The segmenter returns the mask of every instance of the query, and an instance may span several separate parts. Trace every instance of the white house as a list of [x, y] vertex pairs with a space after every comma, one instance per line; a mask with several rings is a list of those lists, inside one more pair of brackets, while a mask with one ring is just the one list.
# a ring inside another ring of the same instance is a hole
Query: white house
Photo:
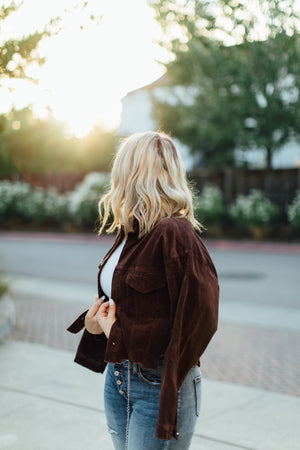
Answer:
[[[152, 130], [156, 130], [158, 125], [154, 117], [153, 96], [160, 100], [162, 99], [166, 100], [170, 103], [174, 103], [178, 96], [186, 102], [192, 101], [193, 97], [193, 88], [184, 88], [179, 86], [171, 89], [173, 89], [174, 96], [167, 87], [167, 76], [164, 75], [152, 83], [129, 93], [122, 99], [122, 110], [119, 131], [119, 135], [127, 135], [132, 133]], [[290, 143], [284, 145], [281, 150], [275, 153], [273, 157], [273, 168], [287, 168], [300, 167], [300, 145], [292, 140]], [[256, 150], [251, 150], [243, 152], [237, 152], [237, 156], [240, 161], [247, 161], [251, 167], [259, 168], [264, 166], [265, 157], [264, 152], [258, 149]], [[179, 141], [174, 139], [179, 150], [183, 158], [187, 172], [191, 169], [196, 166], [200, 158], [195, 155], [190, 155], [188, 147]]]
[[[164, 74], [162, 77], [150, 84], [129, 93], [121, 100], [122, 106], [121, 119], [118, 131], [120, 135], [127, 135], [132, 133], [157, 130], [158, 125], [154, 117], [154, 111], [152, 99], [152, 95], [158, 98], [165, 97], [168, 95], [166, 88], [166, 77]], [[181, 154], [187, 171], [191, 170], [195, 164], [196, 158], [190, 155], [189, 154], [188, 147], [176, 139], [173, 140]]]

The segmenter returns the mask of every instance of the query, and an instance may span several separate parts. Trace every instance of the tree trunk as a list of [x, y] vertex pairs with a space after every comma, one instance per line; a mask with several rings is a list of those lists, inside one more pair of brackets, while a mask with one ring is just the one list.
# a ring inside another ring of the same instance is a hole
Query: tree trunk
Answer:
[[272, 196], [273, 177], [272, 162], [272, 149], [270, 148], [266, 148], [267, 153], [266, 156], [267, 168], [265, 180], [265, 185], [264, 190], [268, 197]]
[[272, 149], [270, 148], [266, 148], [266, 157], [267, 169], [270, 170], [272, 169]]

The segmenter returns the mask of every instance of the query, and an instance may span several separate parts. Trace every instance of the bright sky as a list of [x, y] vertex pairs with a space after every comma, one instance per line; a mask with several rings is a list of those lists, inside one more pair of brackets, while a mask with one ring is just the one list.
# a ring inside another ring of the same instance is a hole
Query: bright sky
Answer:
[[[87, 133], [96, 122], [101, 122], [107, 126], [114, 127], [118, 125], [121, 111], [120, 99], [130, 91], [150, 83], [163, 74], [164, 70], [154, 59], [165, 58], [164, 51], [153, 41], [159, 38], [160, 30], [154, 18], [154, 13], [145, 0], [89, 0], [86, 8], [79, 8], [72, 13], [65, 12], [80, 3], [78, 0], [25, 0], [19, 11], [10, 15], [1, 31], [1, 39], [25, 34], [41, 28], [51, 17], [62, 16], [64, 28], [58, 35], [45, 40], [40, 46], [40, 54], [47, 57], [47, 62], [40, 68], [33, 67], [27, 72], [39, 79], [38, 86], [29, 86], [23, 82], [14, 83], [15, 92], [11, 93], [8, 88], [12, 86], [12, 80], [1, 89], [0, 113], [9, 111], [12, 105], [19, 109], [31, 103], [36, 114], [42, 115], [48, 104], [56, 119], [67, 121], [72, 131], [79, 137]], [[99, 18], [99, 20], [89, 21], [90, 13]], [[9, 0], [0, 3], [9, 4]], [[80, 29], [81, 24], [85, 29]]]

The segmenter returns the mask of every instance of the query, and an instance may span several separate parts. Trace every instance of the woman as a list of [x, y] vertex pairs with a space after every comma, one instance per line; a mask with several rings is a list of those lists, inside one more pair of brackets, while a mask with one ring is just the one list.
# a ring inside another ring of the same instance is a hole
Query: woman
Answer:
[[[98, 281], [98, 296], [94, 305], [80, 316], [67, 330], [76, 333], [85, 325], [85, 329], [74, 361], [102, 374], [107, 364], [104, 396], [107, 424], [116, 450], [124, 449], [139, 450], [188, 449], [192, 438], [200, 408], [201, 386], [200, 358], [217, 328], [219, 290], [216, 270], [206, 249], [196, 230], [201, 231], [201, 226], [193, 216], [192, 196], [188, 186], [182, 159], [171, 138], [165, 134], [153, 132], [132, 135], [126, 139], [117, 152], [112, 171], [110, 191], [99, 202], [99, 211], [102, 224], [99, 234], [104, 230], [111, 208], [114, 218], [108, 232], [118, 231], [114, 244], [99, 266]], [[104, 217], [100, 210], [104, 205]]]

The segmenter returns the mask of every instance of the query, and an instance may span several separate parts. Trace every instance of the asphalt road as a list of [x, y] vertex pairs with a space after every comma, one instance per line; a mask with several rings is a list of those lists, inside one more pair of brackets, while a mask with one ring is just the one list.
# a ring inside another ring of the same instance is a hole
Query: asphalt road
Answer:
[[[222, 301], [248, 302], [258, 305], [279, 306], [286, 308], [300, 308], [300, 254], [286, 253], [276, 253], [276, 249], [266, 253], [262, 250], [218, 250], [208, 244], [209, 250], [217, 269], [220, 281]], [[113, 238], [105, 238], [78, 241], [74, 240], [52, 239], [45, 240], [25, 237], [9, 238], [0, 236], [0, 270], [8, 274], [53, 280], [53, 282], [59, 281], [72, 282], [94, 285], [97, 273], [97, 267], [112, 244]]]
[[[218, 271], [220, 283], [220, 324], [217, 332], [201, 360], [204, 376], [215, 379], [239, 383], [294, 395], [300, 395], [300, 293], [300, 252], [287, 251], [276, 251], [276, 245], [267, 249], [263, 246], [242, 246], [238, 249], [227, 245], [224, 249], [218, 249], [214, 243], [208, 243], [208, 248]], [[19, 234], [0, 234], [0, 269], [9, 280], [17, 311], [17, 324], [10, 337], [14, 339], [44, 343], [50, 346], [68, 349], [75, 349], [79, 338], [65, 332], [66, 326], [84, 309], [92, 303], [96, 289], [97, 266], [112, 244], [112, 238], [88, 239], [77, 237], [60, 236], [44, 238], [39, 235], [30, 236]]]
[[110, 242], [102, 243], [96, 240], [84, 242], [45, 240], [36, 240], [34, 238], [14, 239], [0, 239], [0, 268], [7, 273], [11, 274], [56, 280], [67, 281], [71, 282], [75, 280], [85, 283], [93, 283], [97, 267], [104, 255], [110, 247]]

